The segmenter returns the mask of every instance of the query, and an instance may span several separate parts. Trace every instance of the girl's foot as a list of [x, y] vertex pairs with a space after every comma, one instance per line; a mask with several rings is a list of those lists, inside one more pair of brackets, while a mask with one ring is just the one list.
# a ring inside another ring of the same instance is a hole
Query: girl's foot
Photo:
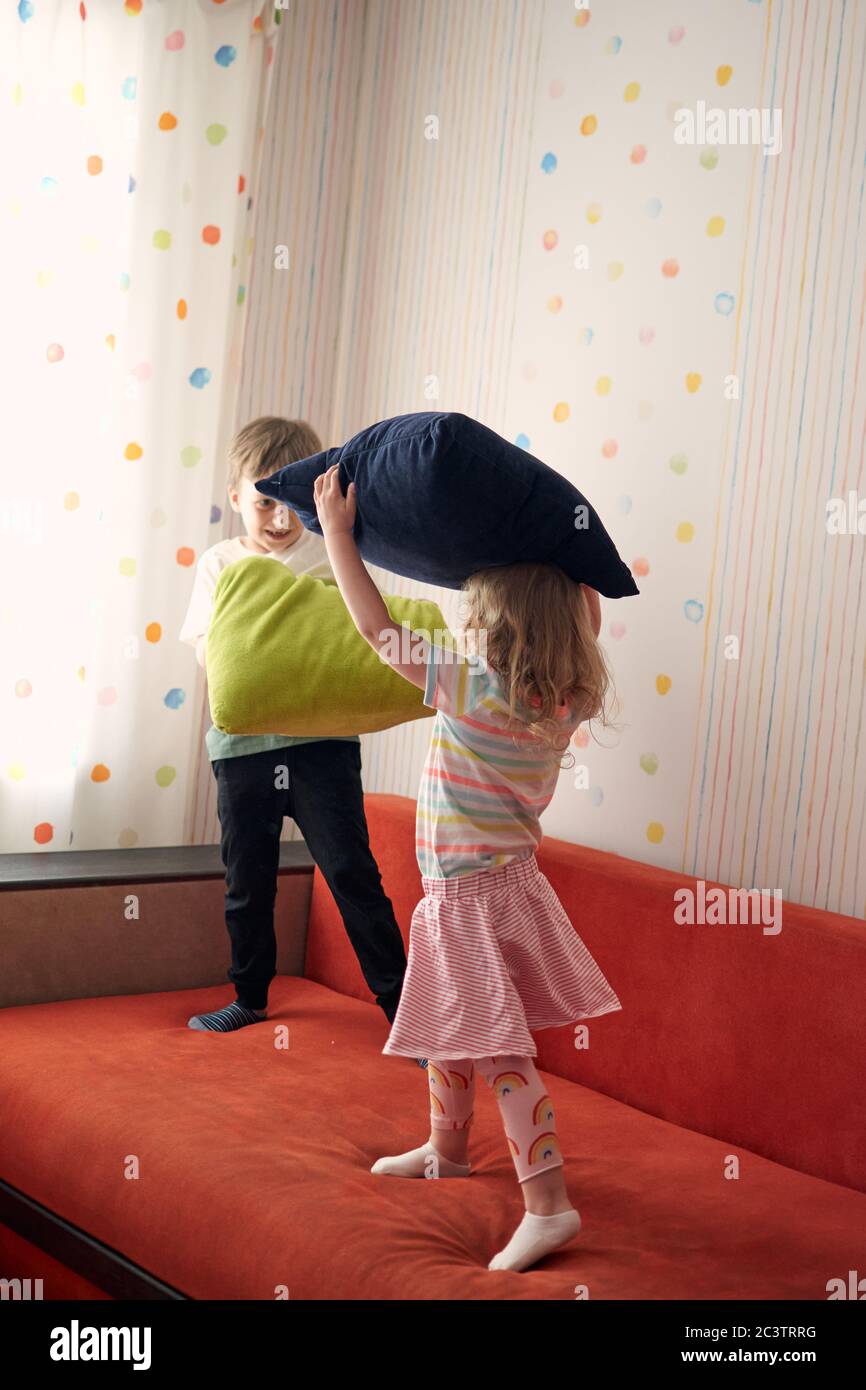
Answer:
[[374, 1174], [421, 1178], [469, 1177], [472, 1165], [455, 1163], [440, 1154], [429, 1141], [419, 1148], [401, 1155], [381, 1158], [375, 1162], [370, 1171]]
[[506, 1247], [492, 1258], [488, 1266], [488, 1270], [499, 1270], [522, 1271], [570, 1241], [580, 1231], [581, 1219], [576, 1209], [570, 1208], [545, 1217], [527, 1212]]

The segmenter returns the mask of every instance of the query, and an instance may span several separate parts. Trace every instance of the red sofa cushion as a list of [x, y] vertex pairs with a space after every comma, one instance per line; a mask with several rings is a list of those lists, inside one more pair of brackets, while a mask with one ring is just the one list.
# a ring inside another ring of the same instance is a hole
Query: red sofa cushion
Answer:
[[[195, 1299], [274, 1299], [276, 1285], [286, 1285], [291, 1299], [368, 1300], [572, 1300], [585, 1284], [592, 1299], [826, 1299], [826, 1281], [859, 1266], [866, 1232], [866, 1195], [788, 1170], [738, 1147], [675, 1126], [561, 1077], [547, 1076], [567, 1165], [567, 1181], [585, 1223], [576, 1243], [525, 1274], [488, 1272], [486, 1262], [507, 1241], [523, 1210], [494, 1099], [479, 1083], [470, 1179], [436, 1182], [377, 1177], [368, 1171], [376, 1157], [414, 1147], [428, 1135], [427, 1075], [411, 1061], [381, 1056], [388, 1026], [380, 1010], [303, 979], [279, 976], [271, 986], [269, 1023], [226, 1035], [194, 1033], [185, 1026], [189, 1015], [223, 1003], [226, 988], [76, 1000], [0, 1010], [0, 1172], [7, 1182]], [[731, 1151], [741, 1158], [741, 1181], [725, 1181], [723, 1168]], [[288, 1048], [276, 1049], [274, 1027], [288, 1027]], [[138, 1160], [138, 1178], [124, 1176], [132, 1155]]]
[[[866, 1192], [866, 1032], [861, 1023], [866, 986], [866, 928], [860, 920], [794, 904], [784, 903], [782, 932], [764, 936], [759, 926], [679, 926], [674, 920], [674, 890], [696, 885], [688, 876], [548, 837], [539, 849], [538, 862], [621, 1001], [623, 1010], [588, 1022], [589, 1048], [577, 1051], [572, 1029], [548, 1030], [537, 1035], [538, 1065], [669, 1121], [745, 1147], [789, 1166]], [[365, 798], [371, 844], [404, 937], [422, 889], [414, 851], [415, 800], [372, 793]], [[357, 999], [371, 999], [326, 882], [316, 870], [310, 912], [305, 975]]]

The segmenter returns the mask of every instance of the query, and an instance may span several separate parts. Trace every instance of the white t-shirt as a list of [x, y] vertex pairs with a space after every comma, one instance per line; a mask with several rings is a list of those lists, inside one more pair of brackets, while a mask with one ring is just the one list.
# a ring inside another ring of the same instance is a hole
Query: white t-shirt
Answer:
[[[213, 596], [220, 573], [228, 566], [238, 561], [260, 553], [247, 547], [242, 536], [219, 541], [203, 552], [198, 561], [193, 588], [186, 616], [178, 639], [195, 646], [197, 639], [209, 630], [213, 604]], [[282, 563], [295, 574], [305, 574], [315, 578], [334, 579], [324, 539], [314, 532], [304, 529], [300, 537], [292, 544], [280, 552], [262, 556]]]

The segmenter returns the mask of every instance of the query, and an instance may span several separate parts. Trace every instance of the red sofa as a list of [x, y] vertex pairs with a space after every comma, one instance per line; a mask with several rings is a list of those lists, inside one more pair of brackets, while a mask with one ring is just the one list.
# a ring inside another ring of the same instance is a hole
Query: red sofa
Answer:
[[[273, 1299], [279, 1285], [294, 1299], [666, 1299], [827, 1299], [827, 1283], [863, 1266], [866, 1225], [866, 1037], [861, 1020], [866, 978], [866, 928], [860, 920], [786, 904], [782, 932], [764, 936], [758, 926], [677, 926], [672, 892], [694, 880], [610, 854], [547, 838], [538, 860], [623, 1004], [622, 1011], [587, 1023], [589, 1047], [577, 1048], [570, 1028], [538, 1034], [539, 1061], [554, 1101], [570, 1190], [585, 1222], [576, 1243], [525, 1274], [489, 1273], [485, 1264], [511, 1233], [523, 1209], [494, 1099], [479, 1085], [470, 1180], [434, 1182], [373, 1177], [373, 1159], [420, 1144], [427, 1132], [426, 1074], [410, 1061], [382, 1056], [388, 1025], [366, 990], [331, 896], [317, 870], [310, 907], [305, 978], [280, 976], [273, 982], [270, 1024], [229, 1035], [196, 1035], [184, 1026], [189, 1014], [225, 1000], [225, 987], [28, 1005], [0, 1010], [0, 1177], [189, 1298]], [[404, 931], [421, 891], [413, 844], [415, 801], [371, 794], [366, 800], [372, 847]], [[20, 1277], [52, 1271], [45, 1297], [97, 1297], [99, 1292], [7, 1232], [0, 1253]]]

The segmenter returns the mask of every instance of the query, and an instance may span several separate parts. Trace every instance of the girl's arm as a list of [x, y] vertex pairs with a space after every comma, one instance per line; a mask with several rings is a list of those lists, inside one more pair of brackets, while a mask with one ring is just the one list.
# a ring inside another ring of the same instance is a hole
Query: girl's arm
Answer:
[[588, 604], [595, 634], [598, 638], [601, 628], [601, 612], [599, 595], [596, 591], [586, 585], [581, 585]]
[[419, 647], [417, 641], [410, 649], [406, 630], [394, 623], [381, 596], [363, 563], [354, 540], [353, 529], [356, 512], [355, 484], [351, 481], [346, 497], [341, 494], [337, 465], [333, 465], [315, 479], [314, 496], [331, 567], [345, 603], [360, 634], [396, 672], [423, 690], [426, 684], [426, 664], [424, 660], [400, 661], [395, 658]]
[[[600, 600], [598, 592], [586, 585], [581, 585], [589, 608], [591, 620], [596, 638], [598, 638], [601, 627], [601, 615]], [[582, 726], [578, 726], [572, 735], [570, 741], [575, 747], [579, 747], [577, 740]]]

